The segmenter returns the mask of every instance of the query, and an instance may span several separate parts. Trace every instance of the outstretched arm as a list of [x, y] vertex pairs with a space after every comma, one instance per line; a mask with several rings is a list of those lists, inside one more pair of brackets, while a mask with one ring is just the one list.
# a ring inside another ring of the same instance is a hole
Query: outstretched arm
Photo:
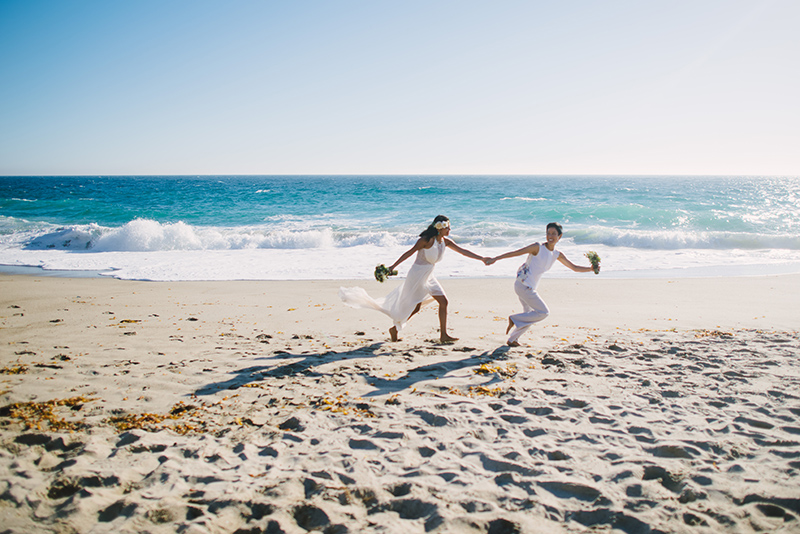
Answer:
[[460, 254], [472, 259], [480, 260], [485, 262], [487, 258], [478, 255], [457, 245], [451, 240], [447, 238], [443, 238], [447, 247], [452, 249]]
[[423, 248], [428, 244], [429, 240], [423, 239], [425, 238], [420, 238], [413, 247], [401, 255], [400, 258], [389, 267], [389, 271], [393, 271], [396, 270], [396, 267], [410, 257], [415, 253]]
[[538, 242], [525, 247], [499, 255], [495, 257], [490, 259], [488, 265], [498, 260], [519, 256], [527, 254], [537, 255], [539, 251], [539, 246]]
[[564, 265], [572, 270], [576, 272], [595, 272], [591, 266], [588, 267], [575, 265], [568, 259], [566, 257], [563, 253], [559, 253], [558, 261], [560, 261]]

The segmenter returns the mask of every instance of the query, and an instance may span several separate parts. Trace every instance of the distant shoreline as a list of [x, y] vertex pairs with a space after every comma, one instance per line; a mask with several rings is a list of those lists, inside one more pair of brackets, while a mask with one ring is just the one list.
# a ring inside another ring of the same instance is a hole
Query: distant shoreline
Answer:
[[[635, 275], [627, 271], [602, 272], [598, 279], [611, 280], [669, 280], [754, 277], [791, 275], [800, 274], [800, 265], [793, 263], [785, 264], [737, 266], [731, 267], [725, 273], [710, 267], [691, 269], [680, 269], [644, 271], [637, 271]], [[260, 279], [202, 280], [154, 280], [117, 278], [113, 276], [114, 270], [81, 270], [47, 269], [37, 266], [0, 265], [0, 276], [37, 276], [53, 278], [74, 278], [78, 279], [91, 278], [101, 279], [106, 278], [127, 281], [168, 283], [173, 282], [223, 282], [228, 281], [283, 282], [332, 281], [340, 280], [350, 282], [369, 281], [373, 279], [367, 277], [348, 279], [341, 278], [295, 279]], [[513, 280], [513, 276], [502, 275], [488, 276], [453, 276], [441, 275], [436, 277], [445, 280]], [[562, 280], [571, 280], [580, 279], [569, 272], [556, 272], [545, 273], [545, 279]]]
[[[800, 308], [796, 306], [796, 288], [800, 286], [800, 273], [741, 277], [633, 279], [605, 279], [593, 275], [580, 278], [551, 278], [542, 280], [538, 290], [551, 309], [551, 315], [542, 325], [547, 328], [701, 328], [771, 328], [795, 330], [800, 322]], [[116, 279], [108, 276], [70, 277], [4, 274], [0, 271], [0, 287], [4, 294], [1, 300], [13, 304], [12, 300], [44, 287], [52, 288], [42, 293], [43, 304], [57, 296], [102, 294], [118, 298], [132, 294], [147, 295], [141, 305], [158, 307], [165, 293], [187, 299], [196, 294], [215, 295], [224, 302], [250, 301], [254, 308], [265, 306], [276, 310], [296, 308], [299, 302], [311, 302], [320, 308], [332, 310], [326, 327], [340, 329], [339, 321], [369, 324], [382, 331], [390, 326], [380, 313], [348, 308], [337, 297], [340, 286], [362, 286], [375, 297], [389, 293], [400, 282], [396, 279], [380, 284], [374, 280], [261, 280], [152, 282]], [[460, 317], [505, 317], [520, 307], [510, 278], [453, 278], [441, 280], [450, 301], [450, 318], [458, 336]], [[292, 314], [278, 314], [271, 321], [280, 323], [277, 329], [290, 329], [296, 321]], [[491, 328], [493, 320], [485, 318], [466, 330]], [[427, 325], [424, 318], [410, 322], [412, 331]]]

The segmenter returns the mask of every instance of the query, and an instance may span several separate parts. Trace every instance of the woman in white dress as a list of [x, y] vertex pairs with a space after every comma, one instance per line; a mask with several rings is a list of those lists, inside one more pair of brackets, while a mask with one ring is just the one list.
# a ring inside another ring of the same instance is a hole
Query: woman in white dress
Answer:
[[449, 343], [458, 340], [447, 333], [447, 312], [448, 300], [442, 287], [433, 275], [434, 266], [442, 259], [445, 248], [450, 248], [467, 257], [485, 262], [489, 260], [460, 247], [447, 237], [450, 233], [450, 222], [446, 216], [438, 215], [427, 229], [421, 233], [418, 240], [413, 247], [401, 255], [389, 268], [391, 272], [399, 265], [416, 253], [416, 258], [404, 282], [384, 298], [374, 299], [368, 295], [364, 289], [359, 287], [340, 288], [339, 296], [346, 304], [353, 307], [374, 309], [388, 315], [394, 323], [389, 332], [392, 341], [398, 341], [398, 335], [410, 318], [420, 310], [421, 306], [435, 299], [439, 306], [440, 339], [442, 343]]
[[523, 307], [523, 312], [509, 316], [509, 321], [506, 333], [512, 332], [506, 344], [513, 347], [521, 345], [517, 340], [534, 324], [545, 319], [549, 314], [549, 309], [537, 292], [537, 286], [544, 272], [550, 269], [557, 260], [575, 272], [594, 272], [594, 268], [575, 265], [554, 247], [562, 237], [562, 226], [557, 223], [549, 223], [546, 228], [546, 243], [542, 245], [535, 243], [514, 251], [497, 256], [488, 260], [487, 265], [491, 264], [498, 260], [519, 256], [524, 254], [528, 255], [524, 264], [518, 270], [514, 288]]

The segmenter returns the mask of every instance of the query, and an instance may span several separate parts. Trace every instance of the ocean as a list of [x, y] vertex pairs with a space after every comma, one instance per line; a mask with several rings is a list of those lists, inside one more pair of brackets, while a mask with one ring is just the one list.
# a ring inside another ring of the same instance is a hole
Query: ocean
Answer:
[[[68, 272], [75, 276], [88, 274], [140, 280], [290, 280], [371, 278], [376, 263], [390, 264], [410, 246], [438, 213], [450, 217], [453, 241], [480, 255], [493, 256], [543, 239], [547, 222], [561, 222], [565, 233], [558, 247], [574, 263], [589, 265], [583, 254], [595, 250], [602, 259], [602, 278], [653, 278], [752, 275], [800, 272], [800, 177], [542, 176], [59, 176], [53, 177], [0, 177], [0, 270], [7, 272]], [[512, 277], [523, 258], [506, 259], [489, 267], [449, 250], [435, 271], [438, 278]], [[587, 277], [556, 264], [546, 277]], [[402, 277], [413, 260], [400, 266]]]

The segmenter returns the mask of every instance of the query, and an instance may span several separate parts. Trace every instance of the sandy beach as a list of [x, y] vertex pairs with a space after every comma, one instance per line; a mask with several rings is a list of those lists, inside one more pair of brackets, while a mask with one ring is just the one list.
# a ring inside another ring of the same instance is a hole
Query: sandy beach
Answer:
[[0, 279], [0, 526], [1, 532], [304, 533], [361, 533], [696, 532], [800, 532], [800, 305], [800, 275], [653, 280], [545, 279], [539, 289], [553, 314], [522, 338], [523, 347], [505, 347], [507, 315], [520, 310], [510, 279], [444, 279], [450, 303], [450, 333], [460, 338], [455, 344], [439, 345], [435, 306], [414, 317], [398, 343], [388, 342], [389, 319], [375, 312], [345, 307], [336, 296], [339, 286], [360, 285], [376, 297], [386, 293], [398, 282], [144, 282], [3, 275]]

